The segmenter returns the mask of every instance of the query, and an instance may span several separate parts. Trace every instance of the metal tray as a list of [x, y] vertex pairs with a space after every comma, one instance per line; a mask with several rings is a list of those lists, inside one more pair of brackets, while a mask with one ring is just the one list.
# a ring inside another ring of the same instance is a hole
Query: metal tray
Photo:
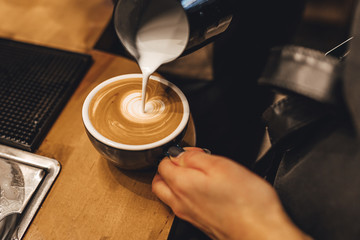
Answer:
[[[57, 160], [41, 156], [31, 153], [6, 146], [0, 144], [0, 221], [0, 239], [8, 239], [11, 235], [11, 239], [21, 239], [24, 235], [32, 220], [58, 175], [60, 171], [61, 167]], [[5, 176], [11, 177], [11, 185]], [[4, 189], [8, 190], [7, 197]]]

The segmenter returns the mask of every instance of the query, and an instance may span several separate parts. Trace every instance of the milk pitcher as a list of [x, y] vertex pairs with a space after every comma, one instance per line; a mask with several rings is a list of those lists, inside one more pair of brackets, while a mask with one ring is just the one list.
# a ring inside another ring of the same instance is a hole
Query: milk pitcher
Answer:
[[[179, 39], [177, 43], [184, 45], [179, 53], [174, 55], [175, 58], [181, 55], [185, 55], [196, 50], [210, 42], [217, 36], [225, 31], [231, 22], [233, 17], [234, 5], [237, 0], [120, 0], [114, 1], [116, 5], [113, 12], [115, 30], [120, 40], [129, 53], [137, 59], [138, 55], [138, 47], [136, 43], [136, 36], [140, 27], [153, 18], [160, 17], [167, 12], [169, 16], [174, 16], [177, 14], [176, 20], [172, 19], [174, 27], [184, 26], [179, 30], [173, 30]], [[161, 37], [159, 34], [151, 36], [155, 40]], [[162, 17], [164, 23], [169, 25], [169, 21]], [[163, 24], [158, 24], [153, 28], [161, 28]]]

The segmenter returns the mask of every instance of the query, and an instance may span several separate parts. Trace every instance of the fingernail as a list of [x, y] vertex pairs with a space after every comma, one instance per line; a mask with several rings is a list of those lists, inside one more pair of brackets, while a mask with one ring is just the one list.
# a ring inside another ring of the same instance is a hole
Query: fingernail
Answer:
[[202, 148], [203, 151], [207, 154], [211, 155], [211, 151], [210, 150], [206, 148]]
[[172, 158], [176, 158], [177, 157], [186, 150], [184, 150], [184, 149], [179, 146], [172, 146], [168, 149], [167, 154], [168, 156]]

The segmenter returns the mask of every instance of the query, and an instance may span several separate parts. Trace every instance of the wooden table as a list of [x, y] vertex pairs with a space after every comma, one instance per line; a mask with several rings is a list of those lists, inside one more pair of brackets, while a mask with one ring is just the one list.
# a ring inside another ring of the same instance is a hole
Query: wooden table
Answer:
[[174, 216], [170, 209], [158, 200], [151, 190], [151, 181], [155, 171], [124, 171], [118, 169], [103, 159], [92, 146], [85, 133], [81, 117], [81, 109], [83, 101], [92, 88], [106, 79], [120, 74], [133, 73], [138, 73], [139, 69], [136, 63], [127, 59], [92, 49], [111, 17], [113, 5], [111, 0], [93, 0], [89, 1], [73, 0], [21, 0], [17, 1], [9, 0], [0, 0], [0, 37], [8, 38], [62, 49], [91, 54], [94, 60], [93, 65], [65, 107], [35, 154], [57, 159], [62, 166], [61, 172], [25, 235], [24, 239], [38, 240], [63, 239], [166, 239], [170, 230]]

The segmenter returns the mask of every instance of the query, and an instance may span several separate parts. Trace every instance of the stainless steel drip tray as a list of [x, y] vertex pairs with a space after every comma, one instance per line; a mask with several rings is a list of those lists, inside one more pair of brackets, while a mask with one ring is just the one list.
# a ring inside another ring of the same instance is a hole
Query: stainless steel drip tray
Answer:
[[0, 145], [0, 240], [7, 239], [20, 239], [22, 238], [49, 190], [56, 179], [60, 171], [60, 163], [54, 159], [48, 158], [2, 145]]

